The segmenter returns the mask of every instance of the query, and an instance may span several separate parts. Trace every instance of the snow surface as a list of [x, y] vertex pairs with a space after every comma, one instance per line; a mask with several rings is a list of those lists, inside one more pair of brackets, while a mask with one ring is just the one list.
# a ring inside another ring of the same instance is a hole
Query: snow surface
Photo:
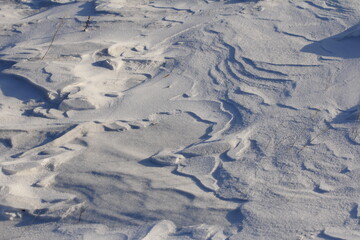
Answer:
[[360, 197], [360, 86], [359, 82], [360, 52], [360, 1], [350, 0], [51, 0], [0, 0], [0, 230], [0, 239], [103, 239], [166, 240], [207, 239], [211, 240], [276, 239], [360, 239], [359, 211]]

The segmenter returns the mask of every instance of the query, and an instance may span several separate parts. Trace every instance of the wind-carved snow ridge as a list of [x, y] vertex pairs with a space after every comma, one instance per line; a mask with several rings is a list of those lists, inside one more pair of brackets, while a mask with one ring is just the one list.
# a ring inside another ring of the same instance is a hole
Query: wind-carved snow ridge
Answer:
[[358, 20], [360, 4], [352, 1], [204, 0], [106, 0], [85, 1], [81, 0], [22, 0], [3, 2], [0, 11], [0, 101], [0, 215], [2, 239], [182, 239], [357, 239], [360, 231], [358, 214], [360, 137], [359, 131], [358, 36]]
[[355, 24], [357, 25], [353, 26], [345, 31], [346, 32], [341, 33], [340, 36], [337, 37], [337, 39], [341, 41], [342, 40], [344, 40], [350, 38], [356, 38], [360, 37], [360, 24]]

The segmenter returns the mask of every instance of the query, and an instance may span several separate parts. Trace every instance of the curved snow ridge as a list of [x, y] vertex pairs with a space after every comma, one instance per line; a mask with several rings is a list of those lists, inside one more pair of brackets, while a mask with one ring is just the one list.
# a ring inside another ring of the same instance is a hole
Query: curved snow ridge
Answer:
[[1, 74], [1, 78], [0, 83], [1, 90], [4, 95], [9, 97], [13, 97], [25, 102], [32, 100], [35, 101], [39, 101], [47, 99], [50, 100], [54, 97], [54, 93], [50, 91], [44, 87], [38, 85], [27, 78], [18, 74]]
[[131, 227], [127, 229], [110, 228], [105, 225], [99, 224], [85, 224], [67, 225], [65, 224], [54, 231], [54, 239], [57, 239], [61, 237], [78, 238], [87, 240], [98, 239], [102, 239], [113, 240], [111, 239], [124, 240], [130, 239], [137, 240], [151, 240], [155, 239], [162, 240], [174, 239], [172, 240], [194, 239], [198, 240], [203, 239], [207, 239], [220, 240], [228, 238], [234, 230], [216, 226], [203, 224], [201, 225], [182, 228], [177, 227], [171, 220], [162, 220], [152, 224], [147, 224], [141, 227]]
[[326, 237], [342, 239], [351, 240], [355, 240], [360, 238], [360, 232], [358, 231], [348, 230], [350, 229], [331, 227], [333, 228], [326, 228], [323, 233], [324, 237], [326, 236]]
[[359, 38], [360, 36], [360, 24], [357, 24], [353, 26], [346, 30], [340, 34], [336, 36], [336, 39], [340, 41], [352, 38]]
[[23, 102], [34, 101], [39, 101], [52, 100], [55, 94], [51, 91], [45, 87], [38, 84], [28, 78], [26, 74], [22, 74], [17, 71], [17, 62], [8, 60], [1, 60], [1, 65], [0, 69], [1, 71], [0, 88], [4, 96], [16, 98]]
[[[4, 205], [10, 206], [18, 212], [15, 218], [10, 220], [18, 221], [20, 225], [24, 225], [31, 224], [35, 222], [52, 222], [57, 221], [65, 217], [69, 208], [79, 203], [75, 195], [54, 190], [53, 187], [57, 173], [57, 169], [66, 162], [71, 160], [79, 154], [84, 147], [84, 143], [77, 140], [78, 133], [76, 133], [77, 127], [65, 127], [58, 129], [48, 129], [48, 139], [45, 138], [39, 145], [27, 150], [22, 153], [14, 154], [11, 159], [1, 162], [1, 171], [2, 187], [7, 190], [2, 194], [5, 200]], [[36, 138], [38, 133], [35, 131], [26, 133]], [[11, 139], [13, 147], [17, 146], [16, 139]]]

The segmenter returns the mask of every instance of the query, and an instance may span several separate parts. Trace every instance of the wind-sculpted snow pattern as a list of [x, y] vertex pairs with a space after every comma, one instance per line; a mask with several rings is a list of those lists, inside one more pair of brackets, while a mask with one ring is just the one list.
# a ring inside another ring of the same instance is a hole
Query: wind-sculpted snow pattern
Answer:
[[359, 82], [360, 34], [360, 3], [352, 0], [226, 0], [11, 0], [0, 2], [0, 100], [0, 239], [126, 239], [143, 240], [224, 239], [359, 239], [360, 155], [360, 86]]

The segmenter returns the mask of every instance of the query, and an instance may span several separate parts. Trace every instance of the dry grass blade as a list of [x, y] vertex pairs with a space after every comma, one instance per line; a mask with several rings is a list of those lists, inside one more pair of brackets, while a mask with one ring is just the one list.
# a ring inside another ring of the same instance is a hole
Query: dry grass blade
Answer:
[[53, 36], [49, 46], [47, 50], [41, 59], [42, 60], [43, 60], [51, 48], [56, 37], [56, 36], [60, 29], [64, 24], [64, 18], [62, 18], [60, 23], [55, 32]]
[[324, 128], [326, 129], [322, 129], [316, 136], [311, 139], [310, 140], [308, 143], [304, 144], [302, 148], [298, 151], [298, 153], [302, 152], [305, 148], [311, 144], [312, 144], [313, 141], [325, 133], [329, 130], [331, 129], [327, 128]]

